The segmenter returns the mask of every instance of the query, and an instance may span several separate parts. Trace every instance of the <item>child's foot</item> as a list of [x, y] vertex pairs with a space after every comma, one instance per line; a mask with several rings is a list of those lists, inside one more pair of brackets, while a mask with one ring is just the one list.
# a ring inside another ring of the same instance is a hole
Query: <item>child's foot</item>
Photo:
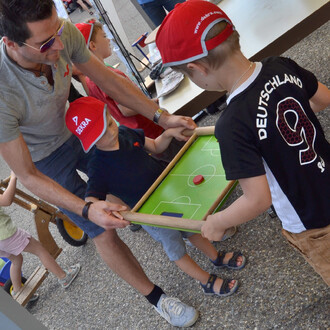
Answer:
[[[39, 298], [39, 294], [35, 293], [36, 294], [33, 294], [29, 300], [29, 304], [30, 303], [37, 301]], [[15, 298], [16, 292], [15, 293], [12, 289], [11, 294], [11, 295], [14, 299]]]
[[210, 276], [208, 280], [205, 284], [200, 283], [201, 286], [203, 290], [206, 295], [216, 295], [222, 297], [226, 297], [231, 295], [237, 291], [238, 287], [238, 282], [237, 280], [227, 279], [222, 279], [213, 274], [210, 274]]
[[65, 288], [69, 287], [78, 274], [80, 270], [80, 265], [78, 262], [78, 264], [71, 266], [70, 266], [68, 270], [65, 270], [66, 276], [62, 279], [58, 279], [58, 281], [61, 285], [64, 289]]
[[210, 261], [217, 267], [226, 267], [226, 268], [238, 270], [244, 268], [246, 263], [246, 258], [242, 254], [242, 253], [238, 251], [234, 252], [218, 251], [218, 254], [216, 259]]

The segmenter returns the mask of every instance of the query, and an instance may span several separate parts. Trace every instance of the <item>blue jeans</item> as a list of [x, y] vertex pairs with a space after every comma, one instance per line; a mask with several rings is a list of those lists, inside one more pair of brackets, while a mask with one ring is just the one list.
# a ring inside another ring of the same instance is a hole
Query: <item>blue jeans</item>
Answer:
[[145, 12], [156, 26], [160, 25], [164, 19], [166, 15], [166, 13], [165, 8], [168, 12], [172, 10], [173, 10], [176, 4], [185, 2], [185, 0], [156, 0], [149, 2], [140, 5]]
[[181, 231], [163, 228], [154, 227], [143, 225], [144, 230], [148, 232], [152, 238], [161, 243], [165, 252], [171, 261], [175, 261], [181, 259], [186, 253], [186, 245], [182, 238], [187, 238], [195, 234], [195, 233]]
[[[82, 199], [85, 197], [86, 183], [80, 176], [77, 171], [78, 170], [84, 173], [87, 173], [87, 165], [92, 153], [93, 148], [89, 153], [85, 154], [79, 141], [73, 134], [64, 144], [48, 156], [45, 158], [35, 163], [36, 167], [43, 173], [58, 183], [63, 187]], [[104, 230], [103, 228], [90, 221], [86, 220], [74, 213], [61, 208], [61, 211], [65, 214], [91, 238], [93, 238], [101, 234]]]

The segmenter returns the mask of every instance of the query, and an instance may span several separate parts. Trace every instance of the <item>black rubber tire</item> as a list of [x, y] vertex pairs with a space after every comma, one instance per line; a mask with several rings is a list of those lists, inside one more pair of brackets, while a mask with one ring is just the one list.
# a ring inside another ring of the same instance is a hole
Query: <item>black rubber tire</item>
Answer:
[[61, 235], [65, 241], [71, 245], [76, 247], [81, 246], [86, 244], [88, 237], [88, 235], [82, 231], [79, 227], [75, 226], [74, 226], [70, 223], [66, 222], [59, 218], [56, 218], [57, 227]]
[[[11, 295], [12, 287], [12, 283], [11, 279], [8, 279], [5, 283], [3, 289], [4, 287], [4, 289], [7, 293]], [[22, 276], [22, 278], [21, 279], [23, 285], [27, 280], [26, 278]]]

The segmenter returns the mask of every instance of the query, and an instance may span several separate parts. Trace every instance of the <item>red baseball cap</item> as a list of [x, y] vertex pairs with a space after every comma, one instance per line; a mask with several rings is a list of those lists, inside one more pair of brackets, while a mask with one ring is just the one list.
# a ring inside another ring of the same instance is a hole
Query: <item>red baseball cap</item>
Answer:
[[89, 47], [90, 40], [92, 35], [94, 24], [92, 24], [96, 21], [92, 21], [89, 23], [78, 23], [74, 25], [79, 29], [80, 33], [81, 32], [85, 39], [87, 47]]
[[[156, 35], [156, 45], [161, 54], [162, 60], [164, 66], [170, 66], [188, 63], [207, 56], [208, 51], [219, 45], [229, 37], [234, 32], [234, 27], [231, 21], [225, 13], [217, 6], [207, 1], [199, 0], [188, 0], [184, 2], [177, 4], [173, 10], [166, 16]], [[225, 20], [228, 23], [226, 27], [220, 34], [205, 42], [205, 38], [210, 29], [217, 23]]]
[[105, 132], [107, 127], [106, 111], [106, 104], [92, 97], [81, 97], [70, 104], [65, 117], [66, 124], [68, 128], [72, 133], [78, 137], [81, 142], [83, 148], [86, 153], [91, 149], [98, 140], [102, 137]]

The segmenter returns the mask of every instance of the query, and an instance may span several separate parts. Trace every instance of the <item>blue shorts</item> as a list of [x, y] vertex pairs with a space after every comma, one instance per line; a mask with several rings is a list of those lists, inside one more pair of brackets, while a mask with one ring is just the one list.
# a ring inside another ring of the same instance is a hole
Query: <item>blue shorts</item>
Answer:
[[183, 238], [188, 238], [195, 234], [195, 233], [181, 231], [163, 228], [154, 227], [143, 225], [144, 230], [150, 234], [152, 238], [161, 243], [165, 252], [171, 261], [175, 261], [181, 259], [186, 253], [186, 246]]
[[[45, 158], [35, 163], [36, 167], [43, 173], [58, 183], [63, 187], [82, 199], [85, 199], [86, 183], [80, 176], [77, 171], [78, 170], [84, 173], [87, 173], [87, 165], [94, 149], [93, 147], [90, 152], [86, 154], [82, 149], [80, 141], [73, 134], [64, 144], [48, 156]], [[85, 219], [74, 213], [61, 208], [61, 211], [65, 214], [91, 238], [93, 238], [104, 232], [103, 228], [90, 221]]]

